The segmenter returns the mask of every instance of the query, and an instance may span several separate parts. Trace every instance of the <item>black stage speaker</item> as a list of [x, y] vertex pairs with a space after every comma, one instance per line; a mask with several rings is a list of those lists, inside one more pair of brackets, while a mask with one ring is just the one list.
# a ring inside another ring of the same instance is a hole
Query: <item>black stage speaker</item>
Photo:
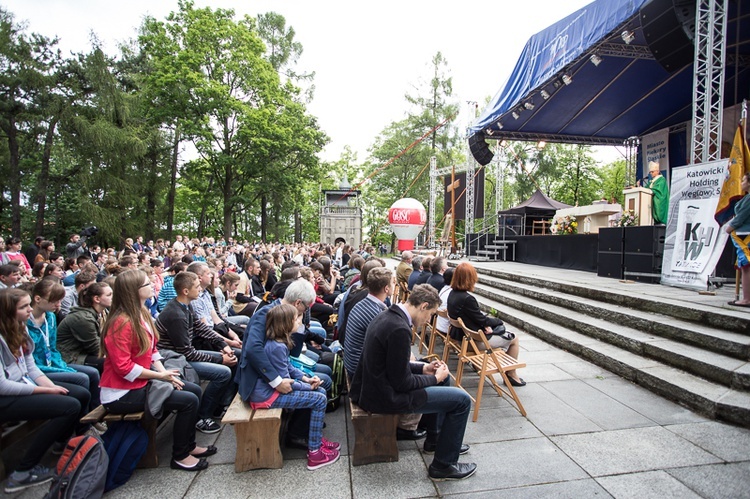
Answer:
[[623, 254], [620, 252], [599, 252], [598, 254], [597, 275], [601, 277], [607, 277], [621, 279], [623, 278]]
[[494, 155], [493, 153], [484, 139], [482, 132], [472, 135], [469, 139], [469, 144], [470, 150], [474, 158], [480, 165], [485, 166], [490, 163]]
[[651, 0], [641, 7], [639, 14], [642, 29], [648, 46], [657, 61], [664, 69], [671, 73], [679, 70], [694, 62], [694, 42], [696, 7], [696, 0]]
[[660, 280], [662, 257], [661, 255], [647, 254], [625, 253], [624, 258], [624, 270], [628, 272], [655, 274], [654, 276], [641, 276], [627, 275], [626, 279], [642, 282], [659, 284]]
[[624, 253], [630, 253], [651, 254], [659, 256], [663, 254], [665, 232], [666, 226], [638, 226], [624, 228]]
[[623, 228], [615, 227], [611, 228], [599, 228], [598, 239], [598, 248], [599, 252], [622, 252], [623, 242]]

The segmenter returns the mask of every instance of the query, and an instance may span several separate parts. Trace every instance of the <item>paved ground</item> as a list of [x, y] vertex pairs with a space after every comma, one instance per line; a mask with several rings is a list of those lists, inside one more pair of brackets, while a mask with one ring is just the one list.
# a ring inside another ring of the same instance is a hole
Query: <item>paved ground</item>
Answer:
[[[106, 496], [110, 498], [247, 498], [306, 497], [336, 498], [501, 497], [634, 497], [727, 498], [750, 497], [750, 431], [704, 418], [577, 357], [549, 345], [521, 331], [522, 360], [529, 366], [519, 373], [529, 383], [518, 391], [529, 417], [522, 417], [511, 404], [491, 390], [485, 390], [478, 422], [468, 424], [465, 439], [472, 449], [462, 460], [479, 463], [477, 474], [466, 481], [434, 483], [426, 477], [431, 457], [422, 454], [414, 442], [401, 442], [399, 462], [351, 467], [347, 440], [353, 434], [344, 407], [327, 416], [326, 437], [343, 442], [343, 457], [338, 463], [314, 472], [306, 471], [303, 451], [284, 449], [284, 467], [280, 470], [259, 470], [236, 474], [233, 469], [234, 430], [225, 426], [219, 435], [200, 435], [200, 444], [216, 443], [220, 450], [207, 470], [196, 475], [168, 468], [171, 439], [171, 424], [159, 432], [162, 466], [152, 470], [137, 470], [128, 484]], [[707, 297], [653, 285], [633, 284], [629, 289], [679, 299], [702, 301], [718, 308], [727, 296]], [[618, 280], [600, 279], [590, 274], [577, 277], [555, 270], [555, 275], [591, 280], [591, 285], [620, 286]], [[41, 498], [44, 491], [37, 487], [16, 497]], [[550, 276], [554, 269], [532, 268]], [[476, 379], [466, 383], [475, 393]]]

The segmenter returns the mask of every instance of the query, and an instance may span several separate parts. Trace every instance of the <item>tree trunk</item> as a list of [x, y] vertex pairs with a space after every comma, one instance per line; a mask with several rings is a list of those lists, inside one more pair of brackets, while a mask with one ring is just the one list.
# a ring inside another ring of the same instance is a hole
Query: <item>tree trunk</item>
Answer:
[[11, 232], [13, 236], [21, 238], [21, 215], [20, 196], [21, 186], [19, 166], [19, 151], [17, 135], [18, 132], [16, 127], [15, 116], [10, 116], [7, 132], [8, 137], [9, 157], [10, 168], [9, 173], [9, 181], [11, 208]]
[[46, 134], [44, 147], [37, 187], [38, 191], [37, 200], [37, 212], [35, 228], [35, 235], [40, 237], [44, 232], [45, 213], [47, 201], [47, 191], [49, 180], [49, 171], [52, 148], [54, 141], [54, 132], [59, 119], [56, 118], [51, 121]]
[[265, 193], [261, 195], [261, 225], [260, 229], [261, 237], [261, 241], [265, 243], [267, 240], [267, 222], [268, 218], [267, 209], [267, 196]]
[[174, 142], [172, 152], [170, 185], [167, 201], [167, 233], [166, 238], [171, 241], [173, 240], [174, 204], [175, 206], [176, 184], [177, 175], [180, 137], [179, 125], [175, 127]]
[[157, 144], [155, 143], [151, 152], [151, 162], [149, 176], [150, 179], [149, 184], [146, 188], [146, 210], [145, 219], [146, 225], [144, 233], [145, 239], [146, 241], [155, 239], [154, 234], [156, 202], [156, 186], [158, 163], [158, 159]]
[[[206, 224], [206, 216], [208, 204], [208, 201], [204, 198], [202, 205], [199, 219], [198, 223], [197, 234], [198, 239], [202, 239], [204, 235], [205, 228]], [[213, 188], [214, 177], [212, 176], [209, 181], [207, 192], [211, 192]], [[231, 210], [230, 213], [231, 216]]]

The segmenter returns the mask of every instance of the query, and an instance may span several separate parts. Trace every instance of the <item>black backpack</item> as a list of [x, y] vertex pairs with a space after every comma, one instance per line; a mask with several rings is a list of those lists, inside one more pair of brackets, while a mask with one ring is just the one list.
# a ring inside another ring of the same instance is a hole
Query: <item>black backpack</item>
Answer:
[[148, 435], [139, 422], [135, 421], [118, 421], [109, 423], [108, 429], [102, 438], [107, 453], [109, 457], [109, 463], [105, 491], [108, 492], [124, 484], [128, 481], [139, 461], [147, 450], [149, 440]]
[[57, 464], [55, 477], [45, 498], [46, 499], [77, 499], [81, 498], [94, 499], [101, 498], [105, 490], [105, 483], [109, 461], [103, 442], [98, 436], [84, 435], [71, 438], [68, 442], [64, 451]]
[[332, 368], [333, 372], [331, 376], [332, 382], [331, 390], [328, 395], [328, 401], [326, 409], [326, 412], [333, 412], [340, 406], [342, 394], [346, 391], [345, 378], [345, 372], [343, 359], [342, 355], [337, 354], [333, 354], [334, 358]]

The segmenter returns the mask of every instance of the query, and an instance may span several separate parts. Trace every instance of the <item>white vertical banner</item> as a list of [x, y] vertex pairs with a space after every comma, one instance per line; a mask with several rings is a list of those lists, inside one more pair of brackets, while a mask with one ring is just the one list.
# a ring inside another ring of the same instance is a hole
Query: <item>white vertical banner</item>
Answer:
[[702, 290], [706, 289], [708, 276], [713, 272], [725, 246], [728, 236], [714, 219], [715, 212], [729, 160], [724, 159], [707, 163], [684, 166], [672, 169], [669, 214], [666, 232], [661, 282], [663, 284]]
[[[642, 160], [642, 173], [641, 177], [644, 178], [648, 175], [648, 161], [655, 161], [659, 163], [661, 172], [669, 172], [669, 153], [668, 149], [669, 139], [669, 128], [665, 128], [644, 136], [641, 138]], [[666, 180], [670, 181], [668, 175]]]

